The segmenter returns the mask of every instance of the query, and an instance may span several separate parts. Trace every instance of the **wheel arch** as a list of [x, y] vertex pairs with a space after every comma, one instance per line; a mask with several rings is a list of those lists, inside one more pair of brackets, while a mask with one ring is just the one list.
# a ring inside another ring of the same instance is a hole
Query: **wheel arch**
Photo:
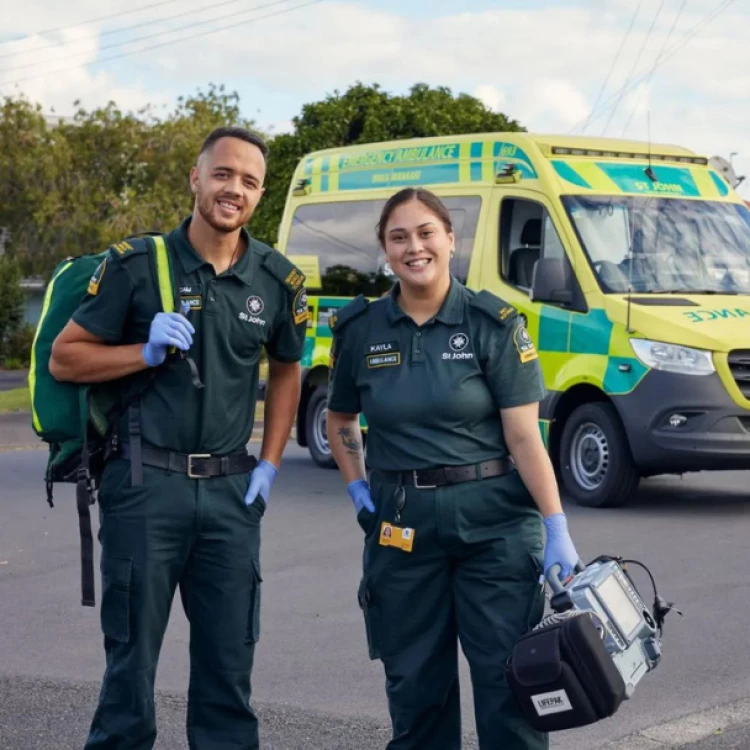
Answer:
[[313, 394], [318, 387], [327, 387], [329, 370], [326, 366], [320, 365], [315, 367], [310, 368], [303, 373], [302, 380], [300, 401], [298, 407], [296, 421], [297, 426], [296, 435], [297, 444], [303, 447], [308, 447], [306, 432], [306, 419], [308, 405]]
[[548, 451], [556, 471], [559, 475], [559, 460], [560, 444], [565, 424], [570, 416], [577, 407], [585, 403], [603, 402], [614, 405], [612, 400], [599, 388], [591, 384], [581, 383], [560, 394], [554, 406], [550, 427]]
[[[561, 486], [573, 501], [583, 506], [603, 508], [619, 506], [629, 502], [637, 492], [641, 475], [633, 460], [629, 437], [623, 423], [622, 416], [612, 399], [598, 388], [583, 384], [566, 393], [555, 411], [554, 444], [550, 433], [550, 451]], [[602, 444], [598, 449], [598, 458], [593, 485], [585, 478], [594, 476], [587, 467], [579, 465], [578, 461], [583, 458], [578, 447], [574, 461], [572, 454], [574, 435], [573, 430], [590, 420], [597, 423], [607, 452], [602, 453]]]

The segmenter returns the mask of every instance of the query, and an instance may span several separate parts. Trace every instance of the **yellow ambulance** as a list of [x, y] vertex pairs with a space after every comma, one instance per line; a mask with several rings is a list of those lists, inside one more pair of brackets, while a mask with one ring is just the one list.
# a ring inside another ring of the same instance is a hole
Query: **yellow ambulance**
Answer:
[[311, 315], [304, 361], [303, 395], [297, 421], [297, 440], [320, 466], [334, 466], [326, 438], [325, 404], [330, 342], [328, 316], [359, 293], [379, 298], [395, 281], [374, 233], [383, 201], [403, 186], [425, 186], [439, 195], [450, 210], [456, 233], [455, 277], [472, 289], [488, 289], [519, 309], [538, 348], [548, 394], [541, 406], [540, 429], [568, 497], [583, 505], [601, 507], [623, 504], [633, 497], [642, 476], [707, 470], [750, 469], [750, 210], [705, 158], [673, 145], [520, 133], [492, 133], [375, 143], [311, 153], [299, 162], [289, 189], [277, 246], [306, 272]]

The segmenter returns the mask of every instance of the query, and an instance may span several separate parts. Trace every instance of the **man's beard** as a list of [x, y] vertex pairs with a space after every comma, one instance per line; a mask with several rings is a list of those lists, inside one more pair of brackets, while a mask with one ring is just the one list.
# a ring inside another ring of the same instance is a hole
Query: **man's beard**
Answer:
[[244, 217], [242, 210], [238, 211], [235, 219], [221, 219], [217, 220], [214, 215], [217, 206], [215, 197], [199, 198], [198, 201], [198, 210], [203, 220], [217, 232], [226, 233], [231, 233], [242, 227], [246, 222], [249, 217]]

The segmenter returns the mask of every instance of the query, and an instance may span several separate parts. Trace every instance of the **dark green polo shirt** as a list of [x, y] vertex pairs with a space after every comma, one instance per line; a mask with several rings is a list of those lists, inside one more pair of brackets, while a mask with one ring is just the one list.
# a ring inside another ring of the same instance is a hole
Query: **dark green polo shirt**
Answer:
[[[172, 355], [158, 370], [143, 397], [142, 432], [144, 443], [182, 452], [223, 454], [241, 449], [249, 439], [253, 428], [258, 389], [259, 363], [263, 346], [272, 359], [294, 363], [302, 358], [307, 321], [307, 302], [302, 275], [282, 254], [242, 234], [249, 247], [233, 267], [218, 276], [191, 245], [186, 234], [190, 218], [166, 237], [177, 276], [180, 298], [191, 305], [188, 317], [196, 331], [189, 354], [197, 366], [204, 389], [194, 388], [188, 363]], [[112, 246], [95, 295], [87, 295], [72, 319], [91, 333], [113, 344], [146, 343], [152, 319], [162, 309], [146, 240], [131, 240], [129, 244]], [[148, 370], [122, 380], [122, 395], [127, 398], [152, 371]], [[127, 419], [121, 422], [121, 439], [127, 440]]]
[[368, 461], [373, 468], [387, 470], [408, 470], [438, 466], [467, 464], [508, 455], [499, 410], [542, 400], [544, 394], [543, 381], [536, 350], [514, 308], [489, 292], [474, 293], [452, 278], [449, 294], [436, 316], [420, 327], [397, 306], [398, 283], [390, 295], [369, 304], [361, 297], [343, 308], [331, 323], [334, 338], [329, 386], [329, 408], [333, 411], [352, 414], [363, 413], [368, 423]]

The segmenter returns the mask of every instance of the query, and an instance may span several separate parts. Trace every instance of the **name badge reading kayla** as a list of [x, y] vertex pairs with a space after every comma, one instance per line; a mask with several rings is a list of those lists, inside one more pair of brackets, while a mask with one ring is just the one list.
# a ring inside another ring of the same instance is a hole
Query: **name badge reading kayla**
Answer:
[[382, 522], [379, 543], [382, 546], [390, 546], [395, 547], [409, 553], [412, 552], [415, 530], [410, 528], [401, 528], [386, 522]]
[[401, 364], [401, 354], [399, 350], [399, 345], [397, 341], [376, 343], [366, 345], [365, 350], [366, 364], [369, 369], [391, 366], [397, 366]]

